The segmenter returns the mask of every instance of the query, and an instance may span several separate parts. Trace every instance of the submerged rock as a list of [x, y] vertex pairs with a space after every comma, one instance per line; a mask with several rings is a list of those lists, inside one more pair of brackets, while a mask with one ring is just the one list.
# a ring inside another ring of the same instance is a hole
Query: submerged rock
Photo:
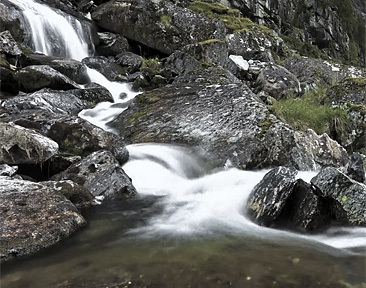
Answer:
[[125, 173], [119, 163], [110, 151], [103, 150], [92, 153], [87, 157], [76, 163], [75, 163], [63, 172], [52, 177], [55, 180], [71, 180], [87, 188], [95, 196], [103, 196], [104, 198], [111, 199], [121, 198], [133, 196], [137, 193], [136, 190], [132, 184], [131, 180]]
[[311, 182], [316, 188], [318, 193], [324, 197], [331, 199], [331, 210], [334, 218], [342, 224], [355, 225], [361, 225], [366, 226], [366, 185], [351, 179], [334, 167], [326, 167], [319, 172], [319, 174], [312, 178]]
[[16, 257], [33, 254], [60, 241], [69, 236], [86, 223], [85, 220], [75, 206], [60, 193], [57, 188], [52, 188], [41, 183], [36, 183], [4, 177], [0, 177], [0, 263]]
[[280, 214], [288, 199], [292, 193], [296, 174], [297, 174], [297, 170], [293, 168], [279, 167], [268, 172], [258, 184], [254, 188], [249, 197], [247, 206], [249, 215], [254, 218], [258, 222], [267, 226], [274, 222]]
[[59, 145], [54, 141], [32, 130], [17, 125], [0, 122], [0, 163], [11, 164], [33, 164], [42, 163], [58, 152]]

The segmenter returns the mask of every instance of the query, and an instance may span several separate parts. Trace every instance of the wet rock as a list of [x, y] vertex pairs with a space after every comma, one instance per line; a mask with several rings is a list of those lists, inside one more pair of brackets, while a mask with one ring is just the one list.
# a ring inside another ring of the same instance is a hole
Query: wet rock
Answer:
[[4, 100], [1, 105], [4, 108], [9, 112], [13, 114], [17, 114], [27, 110], [36, 110], [38, 109], [58, 114], [63, 114], [78, 115], [78, 113], [84, 109], [92, 108], [98, 103], [104, 101], [113, 101], [113, 99], [109, 92], [105, 88], [99, 87], [91, 88], [63, 91], [58, 90], [44, 89], [27, 95], [17, 96]]
[[88, 189], [69, 180], [63, 180], [59, 181], [50, 181], [40, 182], [44, 185], [54, 190], [58, 191], [74, 204], [77, 208], [81, 208], [90, 207], [93, 203], [94, 197]]
[[99, 6], [92, 12], [92, 19], [96, 21], [98, 25], [108, 30], [122, 35], [127, 38], [138, 42], [155, 49], [165, 54], [170, 54], [176, 50], [186, 45], [216, 38], [224, 38], [225, 34], [225, 28], [222, 22], [208, 19], [188, 9], [183, 8], [168, 1], [161, 1], [159, 2], [138, 0], [130, 2], [110, 1]]
[[0, 4], [0, 26], [2, 31], [4, 31], [8, 30], [12, 36], [16, 39], [15, 40], [20, 42], [23, 40], [24, 36], [24, 32], [20, 24], [20, 17], [21, 17], [19, 12], [10, 1], [6, 0], [2, 0]]
[[225, 68], [232, 68], [228, 70], [235, 70], [232, 61], [228, 57], [228, 53], [227, 44], [222, 40], [216, 40], [209, 40], [193, 44], [187, 45], [180, 49], [176, 51], [168, 57], [166, 63], [166, 67], [171, 70], [171, 72], [178, 75], [199, 69], [203, 69], [209, 66], [216, 66], [218, 65]]
[[127, 70], [128, 74], [132, 74], [139, 71], [140, 66], [141, 67], [143, 59], [144, 58], [140, 56], [131, 52], [125, 51], [127, 52], [125, 52], [118, 54], [116, 58], [117, 58], [116, 63], [117, 63]]
[[7, 29], [6, 31], [0, 32], [0, 51], [1, 53], [5, 53], [14, 56], [19, 56], [23, 53], [22, 52], [17, 43], [14, 39], [10, 32]]
[[0, 84], [1, 92], [5, 92], [14, 95], [18, 94], [19, 90], [19, 84], [16, 77], [16, 74], [11, 70], [0, 66]]
[[59, 72], [63, 74], [79, 84], [85, 84], [90, 82], [89, 77], [87, 71], [87, 66], [78, 61], [71, 59], [64, 59], [59, 57], [55, 57], [42, 54], [34, 53], [28, 53], [21, 56], [20, 61], [20, 65], [23, 67], [35, 65], [47, 65]]
[[136, 194], [136, 190], [133, 186], [130, 178], [125, 173], [119, 163], [110, 151], [103, 150], [94, 152], [79, 162], [72, 165], [63, 172], [52, 177], [55, 180], [64, 180], [66, 179], [71, 180], [87, 188], [95, 196], [103, 196], [104, 198], [111, 199], [121, 198], [133, 196]]
[[277, 57], [291, 54], [290, 53], [289, 50], [282, 39], [273, 31], [269, 29], [266, 29], [263, 27], [253, 25], [252, 29], [244, 30], [232, 34], [226, 35], [226, 40], [228, 44], [229, 53], [242, 56], [246, 60], [258, 60], [264, 62], [274, 62], [273, 54]]
[[316, 188], [318, 193], [324, 197], [331, 199], [331, 210], [334, 218], [342, 224], [353, 225], [359, 225], [366, 226], [366, 185], [351, 179], [334, 167], [326, 167], [319, 172], [316, 176], [311, 179], [311, 183]]
[[234, 166], [246, 169], [260, 168], [283, 165], [292, 165], [301, 170], [317, 169], [322, 165], [332, 165], [337, 166], [344, 165], [348, 160], [347, 152], [338, 144], [325, 135], [320, 137], [313, 132], [303, 132], [295, 131], [271, 114], [267, 107], [253, 94], [247, 86], [230, 82], [230, 73], [219, 73], [220, 69], [213, 69], [199, 70], [179, 76], [173, 84], [146, 92], [137, 96], [134, 101], [124, 113], [111, 122], [111, 127], [123, 135], [128, 143], [154, 142], [187, 144], [201, 147], [224, 163], [229, 160]]
[[80, 88], [79, 85], [64, 75], [52, 68], [46, 65], [33, 65], [24, 68], [20, 70], [16, 73], [16, 77], [18, 81], [20, 86], [20, 90], [26, 92], [34, 92], [43, 88], [49, 88], [59, 90], [64, 90], [75, 89]]
[[360, 153], [354, 152], [351, 157], [349, 161], [345, 167], [345, 174], [352, 179], [361, 183], [362, 183], [366, 184], [365, 177], [365, 170], [364, 166], [365, 166], [363, 158]]
[[0, 122], [0, 163], [11, 164], [31, 164], [42, 163], [58, 152], [58, 144], [54, 141], [34, 131], [17, 125]]
[[104, 56], [116, 56], [121, 53], [130, 49], [128, 42], [126, 38], [120, 35], [109, 32], [99, 32], [98, 35], [100, 40], [100, 44], [96, 47], [96, 51], [99, 55]]
[[267, 92], [271, 96], [278, 100], [279, 99], [292, 96], [293, 97], [300, 94], [302, 92], [301, 89], [300, 84], [296, 77], [290, 72], [286, 69], [278, 65], [272, 64], [265, 67], [267, 68], [262, 69], [258, 76], [255, 85], [254, 83], [256, 93], [263, 91]]
[[126, 79], [126, 72], [124, 68], [105, 57], [103, 56], [95, 56], [93, 57], [88, 57], [83, 59], [82, 62], [83, 63], [89, 67], [94, 69], [96, 70], [105, 76], [108, 80], [113, 81], [125, 81]]
[[361, 77], [363, 73], [361, 68], [336, 64], [331, 64], [330, 62], [320, 59], [316, 59], [305, 57], [291, 57], [284, 60], [283, 66], [297, 77], [301, 84], [303, 88], [313, 88], [319, 86], [325, 86], [332, 85], [346, 77]]
[[124, 142], [122, 138], [114, 134], [105, 131], [80, 118], [74, 116], [59, 114], [52, 114], [48, 112], [39, 110], [25, 111], [20, 114], [14, 114], [0, 119], [0, 121], [12, 121], [15, 123], [31, 129], [34, 129], [58, 143], [59, 147], [59, 153], [66, 155], [82, 156], [84, 157], [95, 151], [106, 149], [111, 151], [122, 165], [124, 163], [128, 160], [129, 155]]
[[267, 226], [274, 222], [281, 212], [293, 190], [297, 170], [293, 168], [279, 167], [268, 172], [259, 183], [255, 186], [248, 199], [247, 210], [250, 216], [260, 223]]
[[17, 172], [18, 168], [17, 166], [10, 166], [6, 164], [1, 164], [0, 167], [0, 176], [7, 176], [11, 177], [12, 176]]
[[22, 180], [10, 179], [6, 177], [0, 177], [0, 236], [1, 240], [0, 249], [0, 262], [4, 262], [13, 258], [33, 254], [60, 241], [69, 236], [85, 224], [85, 221], [74, 205], [61, 194], [57, 189], [49, 187], [40, 183], [35, 183]]
[[315, 194], [315, 192], [309, 183], [306, 182], [301, 179], [297, 179], [294, 184], [293, 190], [286, 202], [281, 213], [276, 221], [276, 225], [280, 227], [284, 227], [288, 226], [293, 229], [303, 232], [316, 232], [323, 229], [329, 225], [331, 221], [331, 214], [327, 200]]

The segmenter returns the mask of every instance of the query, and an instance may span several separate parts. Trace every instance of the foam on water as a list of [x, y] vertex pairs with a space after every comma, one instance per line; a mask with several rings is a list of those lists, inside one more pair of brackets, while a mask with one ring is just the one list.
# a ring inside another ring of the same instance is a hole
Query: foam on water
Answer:
[[[163, 196], [159, 203], [163, 208], [163, 212], [151, 219], [146, 226], [135, 229], [131, 232], [148, 237], [157, 237], [166, 236], [170, 237], [183, 236], [188, 236], [192, 237], [205, 235], [224, 234], [246, 235], [263, 238], [275, 238], [279, 240], [309, 241], [322, 243], [337, 248], [365, 247], [366, 228], [333, 228], [327, 232], [319, 235], [302, 235], [290, 232], [258, 226], [245, 216], [247, 198], [255, 186], [269, 170], [255, 171], [244, 171], [233, 168], [227, 169], [215, 169], [210, 172], [201, 170], [201, 174], [193, 178], [188, 176], [185, 171], [189, 171], [191, 167], [196, 170], [201, 163], [196, 161], [194, 153], [185, 147], [151, 144], [140, 144], [127, 146], [131, 156], [130, 161], [124, 165], [124, 169], [133, 180], [133, 183], [141, 195], [156, 195]], [[300, 171], [298, 177], [308, 182], [318, 172], [312, 171]], [[180, 161], [184, 158], [188, 161]]]

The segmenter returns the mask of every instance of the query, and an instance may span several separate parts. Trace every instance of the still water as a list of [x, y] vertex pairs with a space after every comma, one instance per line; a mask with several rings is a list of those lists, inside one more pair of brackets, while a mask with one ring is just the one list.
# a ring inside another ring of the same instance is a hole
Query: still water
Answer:
[[[1, 279], [1, 288], [10, 287], [197, 287], [366, 287], [365, 272], [365, 228], [348, 228], [334, 227], [321, 234], [308, 236], [258, 226], [246, 218], [245, 211], [245, 202], [251, 190], [267, 171], [243, 171], [228, 167], [214, 167], [196, 150], [184, 147], [153, 144], [127, 146], [132, 157], [124, 167], [139, 192], [138, 198], [121, 201], [106, 201], [83, 212], [89, 225], [69, 239], [33, 257], [3, 264]], [[300, 172], [298, 176], [307, 181], [316, 173], [312, 172]]]

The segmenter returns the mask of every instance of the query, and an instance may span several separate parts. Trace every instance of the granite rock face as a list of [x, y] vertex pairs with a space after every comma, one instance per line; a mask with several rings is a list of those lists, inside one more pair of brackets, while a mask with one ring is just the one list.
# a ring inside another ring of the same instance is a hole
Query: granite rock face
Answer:
[[32, 254], [56, 243], [69, 236], [74, 232], [84, 226], [86, 222], [84, 218], [72, 203], [62, 194], [58, 191], [57, 187], [52, 188], [41, 183], [36, 183], [0, 176], [0, 236], [1, 240], [0, 249], [0, 262], [6, 261], [13, 258]]

